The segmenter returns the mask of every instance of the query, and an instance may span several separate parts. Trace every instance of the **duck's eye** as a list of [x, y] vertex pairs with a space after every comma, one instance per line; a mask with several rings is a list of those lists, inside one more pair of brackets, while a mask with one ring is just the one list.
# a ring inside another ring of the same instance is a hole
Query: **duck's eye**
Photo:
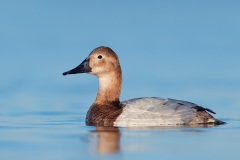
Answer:
[[98, 59], [102, 59], [102, 55], [98, 55]]

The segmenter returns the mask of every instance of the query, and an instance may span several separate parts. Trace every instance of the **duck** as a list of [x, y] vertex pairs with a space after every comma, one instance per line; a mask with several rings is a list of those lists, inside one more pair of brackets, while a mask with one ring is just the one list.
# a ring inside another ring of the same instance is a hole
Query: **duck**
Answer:
[[126, 127], [135, 127], [167, 126], [205, 124], [212, 124], [216, 125], [226, 123], [213, 117], [211, 114], [217, 114], [213, 111], [191, 102], [169, 98], [151, 97], [134, 98], [120, 102], [119, 98], [121, 93], [122, 83], [122, 72], [119, 59], [117, 55], [110, 47], [101, 46], [94, 49], [80, 65], [68, 71], [63, 73], [63, 75], [86, 73], [89, 74], [94, 75], [98, 78], [99, 82], [97, 95], [95, 100], [88, 110], [86, 117], [86, 125], [95, 126], [103, 126]]

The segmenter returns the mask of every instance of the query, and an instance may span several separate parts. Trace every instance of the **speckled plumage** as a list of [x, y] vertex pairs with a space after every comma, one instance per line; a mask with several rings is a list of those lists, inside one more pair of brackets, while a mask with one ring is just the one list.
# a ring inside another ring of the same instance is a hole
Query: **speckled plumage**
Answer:
[[[196, 107], [201, 107], [196, 104], [189, 102], [178, 100], [170, 99], [166, 99], [154, 97], [147, 97], [145, 98], [137, 98], [122, 102], [125, 106], [123, 111], [114, 123], [115, 126], [155, 126], [178, 125], [192, 124], [205, 123], [212, 123], [216, 120], [212, 116], [205, 112], [205, 108], [203, 108], [203, 111], [197, 111]], [[205, 119], [200, 116], [199, 113], [205, 113]], [[197, 117], [198, 115], [198, 119], [194, 119]]]

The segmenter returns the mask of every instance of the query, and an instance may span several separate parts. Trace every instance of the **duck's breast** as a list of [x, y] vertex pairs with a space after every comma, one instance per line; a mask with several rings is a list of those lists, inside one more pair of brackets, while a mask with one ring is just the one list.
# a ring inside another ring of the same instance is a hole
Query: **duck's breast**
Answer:
[[152, 97], [154, 98], [141, 98], [133, 99], [121, 102], [125, 105], [122, 112], [119, 116], [114, 123], [114, 126], [156, 126], [171, 125], [186, 124], [190, 122], [196, 115], [197, 111], [193, 107], [197, 106], [196, 104], [184, 101], [179, 100], [169, 99], [158, 98]]

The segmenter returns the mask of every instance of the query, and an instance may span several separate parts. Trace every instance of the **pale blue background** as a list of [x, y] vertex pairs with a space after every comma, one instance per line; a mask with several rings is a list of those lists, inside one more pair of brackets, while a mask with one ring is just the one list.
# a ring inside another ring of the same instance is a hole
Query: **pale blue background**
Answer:
[[[61, 106], [65, 107], [71, 101], [80, 105], [89, 106], [94, 99], [97, 86], [97, 79], [92, 76], [82, 75], [63, 77], [61, 73], [76, 66], [95, 48], [102, 45], [109, 46], [117, 52], [122, 64], [124, 80], [123, 85], [122, 100], [142, 96], [158, 96], [189, 100], [212, 108], [218, 112], [221, 116], [226, 115], [219, 106], [227, 108], [224, 112], [228, 112], [234, 106], [240, 105], [240, 62], [240, 16], [240, 1], [152, 1], [148, 2], [140, 1], [71, 1], [39, 1], [35, 0], [23, 1], [0, 1], [0, 51], [1, 55], [0, 62], [0, 71], [1, 75], [0, 84], [0, 104], [3, 110], [7, 110], [11, 107], [18, 106], [14, 111], [33, 110], [42, 110], [45, 105], [47, 110], [59, 110]], [[220, 104], [219, 99], [223, 99]]]
[[[129, 1], [118, 1], [114, 0], [96, 1], [91, 0], [85, 1], [72, 0], [68, 1], [60, 0], [10, 0], [6, 1], [0, 0], [0, 106], [1, 124], [8, 126], [18, 126], [17, 120], [20, 124], [38, 123], [38, 119], [34, 117], [34, 113], [49, 113], [76, 113], [75, 117], [79, 116], [83, 127], [85, 114], [95, 98], [97, 89], [97, 78], [84, 74], [80, 75], [62, 76], [62, 72], [69, 70], [81, 63], [94, 48], [103, 45], [111, 47], [118, 55], [122, 65], [124, 79], [121, 100], [145, 96], [167, 97], [191, 101], [210, 108], [217, 112], [216, 117], [224, 119], [239, 118], [240, 94], [240, 8], [240, 1], [234, 0], [229, 1], [213, 0], [187, 0], [181, 1], [177, 0], [163, 1], [156, 0], [148, 1], [133, 0]], [[29, 117], [21, 116], [27, 113]]]

